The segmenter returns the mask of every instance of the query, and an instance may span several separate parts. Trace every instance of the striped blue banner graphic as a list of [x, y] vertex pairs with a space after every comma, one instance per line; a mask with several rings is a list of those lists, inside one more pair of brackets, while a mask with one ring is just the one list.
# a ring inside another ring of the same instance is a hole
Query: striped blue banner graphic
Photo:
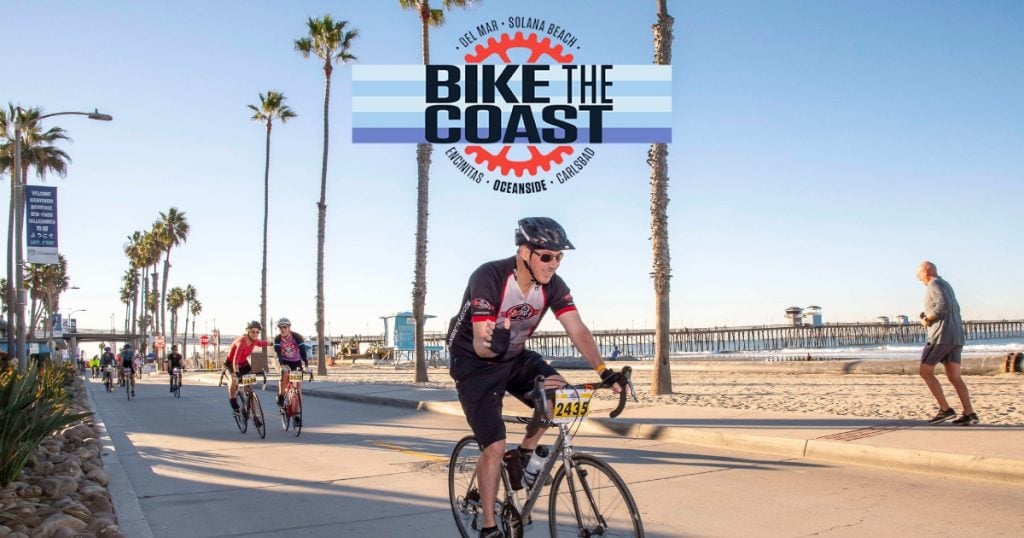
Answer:
[[[581, 111], [576, 118], [556, 117], [577, 128], [577, 144], [594, 143], [597, 134], [601, 143], [671, 143], [672, 105], [671, 66], [639, 65], [604, 65], [604, 103], [611, 108], [601, 112], [601, 133], [592, 133], [590, 113]], [[426, 143], [427, 108], [433, 103], [427, 103], [427, 67], [423, 65], [354, 65], [353, 70], [353, 143]], [[451, 143], [472, 144], [491, 135], [487, 127], [490, 114], [500, 114], [501, 137], [511, 128], [521, 134], [505, 144], [535, 144], [522, 135], [522, 125], [508, 126], [515, 107], [529, 107], [529, 114], [538, 129], [555, 129], [554, 133], [563, 134], [565, 130], [543, 122], [542, 110], [549, 105], [580, 105], [578, 70], [573, 79], [561, 65], [555, 64], [548, 69], [537, 71], [535, 79], [548, 85], [533, 87], [536, 97], [550, 98], [548, 103], [522, 103], [498, 101], [482, 107], [480, 102], [466, 102], [466, 95], [448, 105], [458, 107], [457, 120], [442, 112], [437, 115], [438, 134], [442, 136], [452, 135]], [[466, 118], [468, 108], [473, 106], [479, 122], [476, 139], [467, 139]], [[522, 96], [523, 75], [518, 71], [508, 79], [507, 87], [517, 96]], [[478, 72], [477, 88], [485, 84]], [[593, 95], [588, 93], [585, 104], [592, 104]], [[590, 66], [577, 66], [581, 70]]]

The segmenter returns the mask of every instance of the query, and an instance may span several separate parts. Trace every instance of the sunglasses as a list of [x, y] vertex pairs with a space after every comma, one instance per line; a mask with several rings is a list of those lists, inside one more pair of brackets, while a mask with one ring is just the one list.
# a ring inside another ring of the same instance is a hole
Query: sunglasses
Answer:
[[549, 263], [554, 260], [560, 262], [563, 258], [564, 254], [560, 252], [556, 254], [545, 253], [539, 254], [532, 250], [532, 253], [536, 254], [539, 258], [542, 263]]

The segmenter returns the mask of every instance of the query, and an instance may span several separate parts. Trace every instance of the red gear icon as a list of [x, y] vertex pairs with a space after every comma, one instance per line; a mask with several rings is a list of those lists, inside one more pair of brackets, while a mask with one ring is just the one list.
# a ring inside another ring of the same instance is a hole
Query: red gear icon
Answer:
[[[546, 153], [532, 145], [526, 146], [531, 158], [524, 160], [515, 160], [508, 157], [511, 146], [505, 145], [496, 155], [478, 144], [465, 147], [465, 154], [474, 156], [477, 164], [486, 164], [487, 169], [492, 172], [500, 167], [500, 174], [515, 173], [516, 177], [522, 177], [524, 172], [534, 175], [539, 168], [549, 172], [552, 163], [561, 164], [565, 156], [571, 155], [575, 152], [570, 145], [560, 145]], [[563, 52], [562, 44], [552, 46], [550, 38], [539, 39], [536, 33], [531, 33], [526, 37], [519, 31], [512, 37], [503, 33], [500, 39], [489, 38], [486, 45], [477, 45], [473, 54], [466, 54], [464, 58], [467, 63], [476, 64], [481, 63], [493, 54], [506, 63], [512, 63], [508, 53], [510, 49], [526, 48], [531, 53], [526, 63], [535, 63], [546, 55], [559, 64], [571, 63], [574, 58], [572, 54]]]

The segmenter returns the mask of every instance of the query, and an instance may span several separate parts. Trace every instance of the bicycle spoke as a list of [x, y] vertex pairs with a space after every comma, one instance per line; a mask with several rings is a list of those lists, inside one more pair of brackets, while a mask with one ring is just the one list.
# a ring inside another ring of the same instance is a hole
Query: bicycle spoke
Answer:
[[573, 469], [561, 469], [556, 476], [550, 493], [549, 520], [551, 536], [601, 535], [606, 536], [643, 536], [643, 529], [638, 510], [627, 486], [607, 463], [593, 456], [582, 454], [575, 454]]
[[451, 509], [461, 536], [468, 538], [475, 536], [482, 524], [482, 516], [480, 506], [480, 498], [476, 483], [476, 469], [481, 454], [475, 438], [470, 436], [464, 438], [457, 444], [450, 460], [448, 472], [449, 494]]

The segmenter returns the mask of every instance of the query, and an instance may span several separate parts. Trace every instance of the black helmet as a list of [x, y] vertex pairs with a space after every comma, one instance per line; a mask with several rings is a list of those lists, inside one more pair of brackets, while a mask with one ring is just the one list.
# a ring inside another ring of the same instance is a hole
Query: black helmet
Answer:
[[132, 346], [130, 344], [126, 343], [123, 347], [124, 350], [128, 350], [131, 349]]
[[105, 346], [104, 351], [111, 351], [111, 347], [109, 346]]
[[554, 220], [546, 217], [532, 217], [519, 220], [515, 234], [516, 246], [525, 244], [537, 249], [553, 250], [557, 251], [575, 249], [568, 239], [563, 227]]
[[263, 328], [260, 322], [255, 320], [250, 322], [249, 322], [246, 328], [247, 331], [253, 329], [258, 329], [262, 331]]

